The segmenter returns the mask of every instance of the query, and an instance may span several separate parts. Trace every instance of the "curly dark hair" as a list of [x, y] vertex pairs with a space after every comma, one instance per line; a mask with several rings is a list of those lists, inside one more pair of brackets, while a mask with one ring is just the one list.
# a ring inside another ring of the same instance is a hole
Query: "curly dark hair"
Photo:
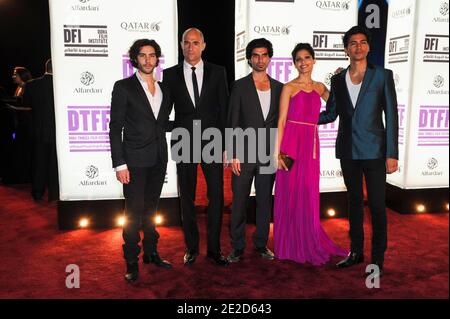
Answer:
[[293, 50], [291, 54], [292, 56], [293, 61], [295, 64], [295, 59], [298, 52], [302, 50], [305, 50], [309, 52], [313, 58], [314, 60], [315, 58], [315, 54], [314, 50], [310, 44], [308, 43], [298, 43]]
[[356, 34], [361, 34], [365, 35], [366, 38], [368, 43], [370, 44], [370, 40], [371, 36], [369, 30], [366, 28], [362, 26], [355, 26], [351, 28], [344, 34], [343, 41], [344, 47], [347, 48], [351, 37], [352, 36]]
[[248, 63], [251, 67], [251, 64], [249, 60], [251, 59], [252, 53], [255, 48], [267, 48], [269, 57], [270, 59], [273, 55], [273, 47], [272, 43], [268, 40], [264, 38], [259, 38], [251, 41], [247, 44], [246, 49], [246, 58], [248, 62]]
[[133, 67], [136, 68], [138, 67], [137, 61], [137, 57], [139, 53], [141, 48], [144, 46], [150, 46], [154, 48], [157, 59], [156, 67], [157, 66], [159, 65], [159, 59], [161, 56], [161, 49], [159, 45], [155, 40], [149, 39], [137, 39], [130, 48], [129, 51], [129, 55], [130, 61]]

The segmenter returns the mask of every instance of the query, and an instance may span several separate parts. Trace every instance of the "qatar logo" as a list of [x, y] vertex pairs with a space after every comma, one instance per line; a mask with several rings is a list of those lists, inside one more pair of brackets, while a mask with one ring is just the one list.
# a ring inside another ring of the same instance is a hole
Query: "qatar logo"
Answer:
[[120, 23], [120, 27], [125, 30], [131, 32], [148, 32], [153, 31], [151, 32], [156, 32], [160, 31], [161, 27], [160, 26], [161, 21], [157, 22], [151, 22], [153, 23], [147, 22], [143, 22], [129, 21], [125, 22], [125, 21]]
[[449, 11], [449, 7], [447, 2], [443, 2], [440, 7], [439, 12], [444, 16], [448, 15]]
[[402, 18], [410, 15], [412, 10], [411, 11], [411, 7], [407, 7], [407, 8], [398, 9], [398, 10], [392, 12], [391, 16], [393, 17], [391, 18]]
[[271, 35], [276, 36], [285, 35], [289, 35], [291, 26], [255, 26], [254, 29], [255, 32], [262, 35]]
[[91, 165], [87, 167], [85, 171], [85, 175], [90, 179], [94, 179], [94, 178], [98, 177], [99, 173], [99, 172], [98, 168], [92, 165]]
[[153, 31], [160, 31], [160, 25], [158, 25], [162, 22], [158, 22], [156, 23], [152, 23], [150, 28], [152, 32]]
[[436, 88], [441, 88], [444, 84], [444, 79], [441, 75], [437, 75], [434, 79], [433, 84]]
[[434, 170], [438, 165], [438, 163], [437, 159], [433, 158], [432, 158], [428, 160], [427, 166], [430, 170]]
[[84, 4], [85, 3], [89, 2], [91, 0], [79, 0], [79, 2]]
[[91, 73], [87, 71], [81, 74], [80, 81], [83, 85], [88, 86], [92, 85], [94, 82], [94, 75]]
[[324, 10], [343, 11], [349, 10], [351, 1], [316, 1], [316, 7], [317, 7]]

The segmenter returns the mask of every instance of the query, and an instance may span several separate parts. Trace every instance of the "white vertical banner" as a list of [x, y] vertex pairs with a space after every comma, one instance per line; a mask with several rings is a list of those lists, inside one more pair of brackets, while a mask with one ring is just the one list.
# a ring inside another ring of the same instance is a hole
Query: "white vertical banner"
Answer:
[[[329, 87], [331, 77], [338, 67], [347, 67], [348, 60], [345, 54], [342, 39], [343, 35], [350, 27], [357, 25], [358, 5], [358, 0], [324, 1], [285, 0], [236, 0], [236, 24], [235, 31], [236, 45], [235, 68], [236, 79], [244, 76], [251, 71], [245, 59], [245, 47], [252, 39], [264, 37], [272, 42], [274, 49], [274, 55], [268, 70], [270, 76], [284, 83], [297, 77], [297, 72], [292, 62], [291, 53], [297, 43], [302, 42], [308, 42], [314, 47], [317, 62], [314, 67], [313, 79], [322, 82]], [[321, 168], [320, 191], [324, 192], [345, 191], [339, 160], [335, 159], [335, 143], [338, 127], [338, 120], [333, 123], [319, 126], [319, 134], [321, 146]], [[323, 101], [323, 110], [326, 103]]]
[[408, 136], [411, 111], [410, 97], [412, 93], [411, 86], [413, 79], [414, 51], [416, 36], [415, 30], [416, 0], [405, 0], [395, 1], [389, 2], [388, 20], [386, 38], [385, 63], [385, 67], [393, 71], [396, 92], [397, 96], [399, 119], [399, 167], [396, 173], [388, 175], [387, 179], [389, 183], [400, 187], [405, 184], [406, 171], [405, 170], [406, 152], [407, 146], [410, 142]]
[[[156, 78], [161, 79], [163, 68], [176, 64], [178, 52], [177, 37], [177, 8], [175, 0], [129, 0], [125, 3], [121, 1], [97, 0], [49, 0], [51, 31], [51, 47], [54, 75], [55, 112], [60, 193], [60, 200], [94, 200], [123, 198], [122, 186], [116, 179], [111, 160], [109, 137], [109, 129], [111, 94], [115, 81], [131, 76], [134, 72], [128, 58], [128, 49], [136, 39], [146, 38], [156, 40], [161, 47], [163, 55], [156, 71]], [[161, 197], [177, 197], [176, 169], [169, 158], [166, 178]]]
[[[448, 2], [437, 0], [424, 1], [410, 0], [392, 0], [389, 5], [387, 48], [386, 57], [387, 67], [393, 69], [396, 76], [397, 91], [399, 99], [400, 143], [400, 173], [388, 176], [388, 182], [396, 186], [407, 189], [435, 188], [448, 187], [449, 183], [449, 50], [449, 32], [448, 28], [449, 16]], [[408, 26], [404, 26], [395, 20], [404, 20]], [[402, 30], [403, 36], [397, 31]]]

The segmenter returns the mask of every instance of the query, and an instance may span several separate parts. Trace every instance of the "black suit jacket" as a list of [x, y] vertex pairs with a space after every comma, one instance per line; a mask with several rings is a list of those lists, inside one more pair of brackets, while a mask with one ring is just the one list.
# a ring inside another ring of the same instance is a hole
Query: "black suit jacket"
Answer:
[[183, 62], [163, 71], [163, 80], [169, 89], [170, 93], [171, 101], [174, 105], [175, 111], [175, 119], [173, 128], [186, 128], [191, 134], [193, 130], [193, 120], [201, 120], [202, 133], [207, 128], [213, 127], [221, 130], [223, 136], [226, 123], [228, 98], [229, 93], [225, 68], [208, 62], [204, 62], [204, 70], [202, 88], [200, 95], [199, 105], [195, 107], [193, 102], [190, 97], [184, 77]]
[[23, 98], [23, 106], [32, 108], [32, 131], [33, 139], [37, 141], [49, 143], [55, 143], [55, 115], [54, 106], [53, 85], [52, 74], [46, 74], [43, 76], [27, 82], [27, 86]]
[[[355, 107], [352, 104], [345, 80], [346, 72], [341, 72], [333, 76], [331, 80], [331, 93], [326, 105], [326, 111], [321, 112], [318, 124], [332, 123], [339, 115], [339, 126], [336, 144], [336, 157], [342, 159], [365, 160], [371, 159], [392, 158], [398, 159], [398, 115], [396, 94], [392, 71], [384, 68], [368, 64]], [[383, 112], [385, 116], [385, 126], [383, 122]]]
[[116, 82], [112, 92], [110, 130], [109, 134], [110, 139], [113, 168], [125, 164], [130, 167], [150, 167], [155, 165], [158, 161], [167, 162], [168, 158], [167, 145], [165, 134], [168, 124], [169, 116], [171, 108], [169, 93], [165, 86], [159, 82], [163, 94], [163, 98], [159, 113], [157, 118], [155, 118], [144, 90], [136, 75]]
[[[279, 111], [279, 104], [281, 92], [283, 87], [282, 83], [269, 77], [271, 93], [271, 100], [269, 112], [266, 119], [264, 119], [256, 87], [254, 83], [252, 73], [236, 81], [233, 86], [230, 98], [228, 120], [228, 127], [233, 129], [240, 128], [244, 130], [251, 128], [256, 131], [256, 145], [258, 145], [258, 129], [265, 128], [266, 148], [265, 152], [268, 156], [270, 153], [270, 145], [273, 151], [274, 141], [270, 141], [270, 128], [277, 128]], [[228, 144], [228, 151], [236, 154], [236, 148], [237, 144], [235, 144], [232, 150]], [[248, 141], [245, 140], [243, 148], [247, 156]], [[243, 158], [239, 156], [240, 162], [245, 162], [247, 157]], [[238, 138], [235, 143], [240, 143]]]

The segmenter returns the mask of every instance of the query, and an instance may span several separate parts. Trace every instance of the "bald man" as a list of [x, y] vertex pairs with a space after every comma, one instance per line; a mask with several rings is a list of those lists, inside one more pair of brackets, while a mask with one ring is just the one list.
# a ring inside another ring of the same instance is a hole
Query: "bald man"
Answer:
[[[199, 163], [206, 179], [207, 189], [207, 194], [209, 202], [207, 212], [208, 216], [207, 233], [207, 256], [218, 265], [227, 266], [228, 262], [221, 252], [220, 245], [220, 235], [222, 222], [223, 202], [223, 165], [221, 161], [205, 162], [199, 153], [210, 140], [203, 141], [200, 148], [193, 148], [193, 136], [194, 126], [201, 127], [201, 132], [208, 128], [215, 128], [220, 130], [223, 137], [226, 122], [228, 99], [228, 90], [226, 74], [224, 67], [203, 61], [202, 54], [206, 47], [203, 33], [194, 27], [184, 31], [180, 45], [183, 51], [184, 61], [177, 65], [165, 70], [163, 76], [164, 83], [168, 86], [175, 111], [174, 131], [178, 128], [186, 129], [190, 133], [189, 160], [182, 162], [177, 162], [177, 171], [181, 201], [182, 222], [186, 246], [186, 251], [184, 258], [184, 265], [192, 265], [199, 253], [199, 234], [194, 203], [197, 177], [197, 168]], [[221, 154], [211, 154], [216, 158], [222, 159]], [[180, 140], [172, 140], [172, 145], [179, 144]], [[213, 151], [222, 153], [224, 148], [223, 143], [221, 149]], [[196, 149], [197, 154], [193, 154]]]

